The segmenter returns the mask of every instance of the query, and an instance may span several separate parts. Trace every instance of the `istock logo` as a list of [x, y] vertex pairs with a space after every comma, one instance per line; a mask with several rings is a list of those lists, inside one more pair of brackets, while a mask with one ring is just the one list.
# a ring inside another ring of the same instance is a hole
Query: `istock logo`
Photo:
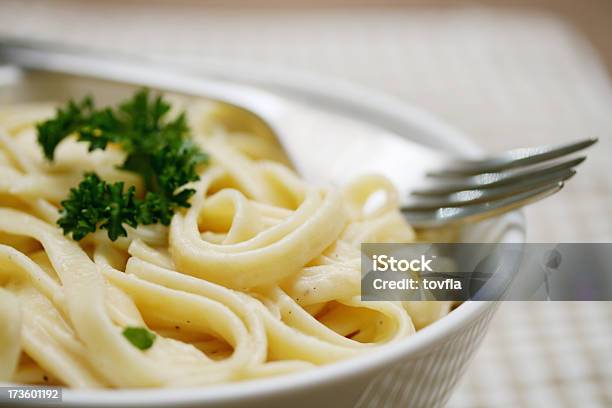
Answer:
[[424, 255], [422, 255], [418, 258], [409, 260], [405, 259], [397, 259], [392, 256], [384, 255], [375, 255], [372, 257], [373, 263], [373, 271], [378, 272], [395, 271], [408, 272], [406, 271], [421, 272], [434, 272], [431, 268], [430, 264], [435, 256], [430, 257], [429, 259]]

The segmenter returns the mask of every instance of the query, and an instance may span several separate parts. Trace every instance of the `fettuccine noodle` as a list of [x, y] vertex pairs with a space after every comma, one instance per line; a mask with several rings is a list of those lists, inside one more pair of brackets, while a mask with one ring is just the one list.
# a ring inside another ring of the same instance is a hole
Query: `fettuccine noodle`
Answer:
[[[142, 183], [137, 175], [117, 169], [124, 156], [117, 146], [88, 154], [86, 146], [70, 137], [59, 145], [54, 163], [45, 160], [37, 143], [35, 124], [53, 115], [53, 104], [38, 104], [0, 108], [0, 367], [0, 381], [98, 388], [199, 386], [289, 373], [344, 359], [402, 339], [450, 312], [448, 302], [360, 302], [360, 242], [412, 242], [416, 234], [399, 213], [397, 193], [385, 177], [370, 175], [341, 188], [308, 184], [289, 168], [280, 148], [268, 136], [228, 129], [213, 120], [216, 112], [208, 102], [179, 100], [189, 117], [192, 137], [211, 158], [211, 163], [201, 169], [200, 180], [192, 184], [197, 193], [191, 198], [191, 207], [175, 214], [169, 227], [157, 225], [129, 229], [129, 235], [112, 243], [101, 230], [76, 243], [57, 226], [59, 203], [88, 171], [95, 171], [106, 181], [122, 180], [141, 191]], [[147, 351], [134, 347], [121, 333], [126, 326], [143, 326], [156, 334], [156, 342]], [[367, 208], [368, 198], [377, 191], [384, 191], [385, 201], [372, 210]]]

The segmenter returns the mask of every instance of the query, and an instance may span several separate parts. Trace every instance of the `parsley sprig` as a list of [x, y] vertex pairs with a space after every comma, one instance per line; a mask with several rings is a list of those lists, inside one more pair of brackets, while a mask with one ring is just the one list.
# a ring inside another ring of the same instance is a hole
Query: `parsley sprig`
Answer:
[[158, 223], [168, 225], [174, 212], [180, 207], [190, 207], [189, 200], [196, 190], [182, 187], [187, 183], [198, 180], [197, 166], [207, 162], [207, 156], [188, 138], [189, 132], [184, 112], [172, 120], [165, 120], [171, 107], [161, 96], [151, 97], [146, 89], [138, 92], [115, 110], [110, 108], [96, 109], [92, 97], [87, 97], [79, 102], [71, 101], [58, 110], [55, 117], [37, 125], [38, 141], [47, 159], [52, 161], [57, 147], [62, 140], [75, 133], [78, 141], [89, 143], [89, 151], [104, 150], [111, 143], [118, 144], [127, 154], [120, 168], [141, 175], [147, 192], [142, 199], [136, 198], [134, 185], [126, 189], [123, 182], [109, 184], [94, 173], [87, 173], [79, 186], [70, 190], [69, 198], [61, 202], [61, 216], [57, 223], [67, 235], [71, 233], [76, 241], [99, 228], [107, 230], [109, 238], [114, 241], [121, 236], [128, 236], [123, 224], [133, 227]]

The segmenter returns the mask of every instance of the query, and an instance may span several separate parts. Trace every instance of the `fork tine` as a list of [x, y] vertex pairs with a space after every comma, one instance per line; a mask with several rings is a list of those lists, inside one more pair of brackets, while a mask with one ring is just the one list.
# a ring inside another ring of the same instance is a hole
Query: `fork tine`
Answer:
[[499, 215], [525, 205], [545, 198], [561, 190], [564, 184], [563, 182], [556, 182], [544, 186], [512, 196], [501, 199], [495, 201], [461, 207], [448, 207], [442, 208], [432, 211], [424, 212], [402, 211], [408, 222], [415, 228], [429, 228], [443, 226], [458, 223], [473, 222], [481, 219]]
[[503, 153], [499, 156], [488, 158], [481, 160], [459, 160], [452, 162], [445, 168], [428, 172], [428, 176], [433, 176], [437, 177], [446, 176], [465, 176], [502, 171], [531, 165], [558, 158], [586, 148], [597, 142], [598, 138], [591, 138], [572, 143], [556, 146], [546, 146], [516, 149]]
[[549, 185], [553, 183], [567, 180], [575, 175], [576, 171], [572, 169], [565, 169], [540, 178], [530, 179], [510, 184], [505, 186], [495, 187], [488, 189], [466, 190], [450, 194], [446, 196], [411, 196], [402, 204], [401, 209], [404, 211], [431, 211], [439, 208], [450, 207], [459, 207], [497, 200], [505, 197], [535, 189], [542, 186]]
[[587, 158], [583, 156], [550, 165], [541, 165], [530, 168], [508, 172], [482, 174], [460, 179], [443, 182], [438, 180], [429, 186], [416, 189], [411, 192], [413, 195], [426, 196], [440, 196], [466, 190], [485, 189], [521, 182], [539, 180], [548, 176], [553, 173], [572, 168], [583, 162]]

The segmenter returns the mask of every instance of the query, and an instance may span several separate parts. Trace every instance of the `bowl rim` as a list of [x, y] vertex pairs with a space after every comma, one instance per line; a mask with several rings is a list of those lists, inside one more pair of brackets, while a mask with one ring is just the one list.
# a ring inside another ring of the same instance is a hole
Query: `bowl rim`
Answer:
[[[394, 362], [413, 358], [426, 351], [449, 336], [477, 320], [479, 316], [493, 307], [495, 302], [481, 301], [468, 301], [459, 306], [448, 315], [419, 331], [405, 341], [393, 343], [367, 353], [310, 370], [271, 377], [195, 388], [163, 389], [81, 390], [63, 389], [63, 405], [92, 407], [119, 404], [123, 406], [165, 406], [170, 403], [177, 407], [196, 403], [201, 404], [239, 403], [276, 394], [289, 393], [298, 389], [314, 388], [324, 383], [336, 380], [341, 377], [349, 378], [365, 371], [371, 371]], [[201, 59], [200, 73], [225, 80], [250, 84], [310, 99], [314, 96], [330, 100], [337, 105], [347, 104], [394, 120], [408, 128], [416, 129], [429, 138], [420, 142], [468, 155], [478, 154], [482, 151], [476, 144], [460, 131], [448, 125], [427, 111], [377, 91], [336, 78], [285, 68], [275, 65], [266, 65], [243, 61], [215, 59]], [[525, 242], [525, 220], [522, 211], [515, 211], [504, 216], [510, 226], [503, 234], [503, 242]]]

